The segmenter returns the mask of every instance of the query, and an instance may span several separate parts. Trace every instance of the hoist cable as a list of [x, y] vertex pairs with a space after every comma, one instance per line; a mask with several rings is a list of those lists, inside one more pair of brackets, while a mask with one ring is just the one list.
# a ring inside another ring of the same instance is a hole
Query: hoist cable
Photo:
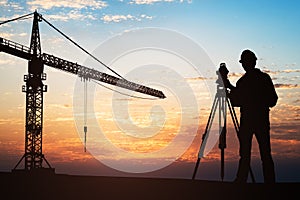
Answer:
[[84, 80], [84, 152], [86, 152], [86, 148], [87, 136], [87, 81], [89, 80], [85, 79]]
[[115, 74], [121, 78], [125, 80], [125, 78], [124, 78], [119, 74], [104, 63], [98, 59], [82, 47], [77, 43], [70, 38], [68, 36], [58, 29], [44, 18], [41, 16], [42, 19], [50, 26], [62, 35], [71, 42], [83, 51], [90, 56], [95, 60], [101, 64]]

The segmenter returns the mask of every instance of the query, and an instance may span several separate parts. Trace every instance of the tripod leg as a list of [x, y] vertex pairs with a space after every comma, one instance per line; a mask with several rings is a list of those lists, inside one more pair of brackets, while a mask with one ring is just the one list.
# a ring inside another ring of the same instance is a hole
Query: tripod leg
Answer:
[[224, 125], [224, 127], [222, 129], [221, 134], [219, 140], [219, 147], [221, 151], [221, 174], [220, 174], [222, 182], [224, 179], [224, 170], [225, 166], [224, 162], [226, 143], [226, 125]]
[[212, 123], [212, 119], [214, 118], [215, 112], [218, 104], [218, 100], [219, 100], [217, 96], [216, 94], [213, 104], [209, 117], [206, 127], [205, 131], [202, 137], [202, 140], [198, 154], [198, 158], [196, 164], [193, 174], [192, 179], [194, 180], [199, 166], [200, 162], [202, 156], [201, 155], [202, 146], [206, 144], [205, 143], [204, 141], [205, 141], [209, 133], [210, 128]]
[[221, 173], [220, 174], [222, 182], [224, 179], [224, 149], [221, 149]]
[[252, 182], [255, 183], [256, 183], [255, 179], [251, 166], [250, 166], [249, 170]]
[[[219, 117], [219, 121], [221, 132], [219, 138], [219, 147], [221, 151], [221, 172], [220, 174], [222, 182], [224, 179], [224, 170], [225, 166], [224, 162], [226, 143], [226, 127], [227, 119], [226, 121], [227, 115], [227, 111], [226, 100], [223, 96], [220, 101]], [[221, 116], [223, 116], [223, 123], [224, 123], [223, 127], [221, 126], [222, 120]]]
[[200, 160], [201, 158], [198, 157], [194, 170], [192, 178], [192, 180], [194, 180], [199, 166]]

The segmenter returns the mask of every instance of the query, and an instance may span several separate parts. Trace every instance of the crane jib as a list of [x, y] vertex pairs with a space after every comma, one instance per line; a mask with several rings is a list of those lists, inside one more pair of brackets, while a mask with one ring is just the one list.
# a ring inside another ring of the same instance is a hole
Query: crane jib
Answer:
[[[130, 90], [161, 98], [166, 98], [162, 91], [158, 90], [123, 79], [92, 69], [57, 57], [46, 53], [43, 53], [40, 59], [42, 60], [43, 64], [67, 72], [74, 74], [87, 79], [91, 79], [124, 88]], [[32, 52], [30, 52], [30, 48], [26, 46], [20, 44], [0, 37], [0, 51], [28, 60], [32, 60], [33, 56]]]

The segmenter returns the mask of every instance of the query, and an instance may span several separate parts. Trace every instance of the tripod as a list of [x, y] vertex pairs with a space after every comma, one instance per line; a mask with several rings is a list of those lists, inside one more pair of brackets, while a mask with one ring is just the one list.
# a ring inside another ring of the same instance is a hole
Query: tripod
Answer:
[[[202, 156], [203, 158], [204, 151], [207, 141], [212, 124], [217, 108], [218, 106], [219, 108], [219, 128], [220, 132], [219, 141], [219, 147], [221, 151], [221, 171], [220, 175], [223, 182], [224, 176], [224, 156], [226, 145], [226, 135], [227, 129], [226, 131], [227, 105], [228, 105], [231, 116], [235, 129], [236, 133], [240, 132], [239, 131], [239, 125], [234, 108], [232, 107], [230, 99], [227, 96], [228, 90], [221, 84], [220, 80], [217, 80], [217, 91], [208, 120], [205, 131], [202, 137], [202, 140], [200, 148], [198, 155], [198, 157], [192, 178], [194, 181], [200, 162]], [[253, 183], [255, 183], [255, 179], [251, 168], [250, 166], [250, 172], [251, 178]], [[222, 124], [222, 115], [223, 117], [223, 127]]]

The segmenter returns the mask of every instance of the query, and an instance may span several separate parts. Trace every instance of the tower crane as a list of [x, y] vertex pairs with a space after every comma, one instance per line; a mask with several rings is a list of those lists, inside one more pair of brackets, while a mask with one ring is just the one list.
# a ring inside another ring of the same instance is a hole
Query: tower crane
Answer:
[[[39, 22], [46, 21], [47, 23], [58, 31], [60, 30], [57, 29], [42, 17], [36, 10], [33, 14], [33, 21], [30, 45], [29, 47], [23, 45], [0, 37], [0, 51], [23, 59], [28, 60], [28, 74], [24, 75], [24, 79], [25, 85], [22, 86], [22, 92], [26, 93], [26, 108], [25, 131], [25, 152], [13, 170], [15, 170], [24, 159], [24, 171], [30, 171], [43, 168], [43, 160], [47, 163], [49, 169], [53, 169], [50, 164], [46, 159], [42, 151], [43, 111], [43, 93], [47, 91], [47, 86], [42, 82], [46, 80], [46, 75], [44, 72], [44, 66], [48, 66], [81, 77], [84, 81], [91, 80], [102, 82], [156, 97], [162, 99], [167, 97], [162, 93], [164, 92], [152, 88], [129, 81], [125, 79], [111, 69], [118, 77], [107, 74], [78, 64], [46, 53], [42, 53], [39, 29]], [[8, 20], [7, 22], [23, 18], [19, 17], [12, 20]], [[85, 134], [87, 129], [85, 122], [84, 129]], [[79, 47], [79, 45], [73, 41], [72, 42]], [[27, 18], [30, 14], [23, 16]], [[86, 51], [91, 57], [91, 54]], [[85, 51], [81, 46], [80, 48]]]

